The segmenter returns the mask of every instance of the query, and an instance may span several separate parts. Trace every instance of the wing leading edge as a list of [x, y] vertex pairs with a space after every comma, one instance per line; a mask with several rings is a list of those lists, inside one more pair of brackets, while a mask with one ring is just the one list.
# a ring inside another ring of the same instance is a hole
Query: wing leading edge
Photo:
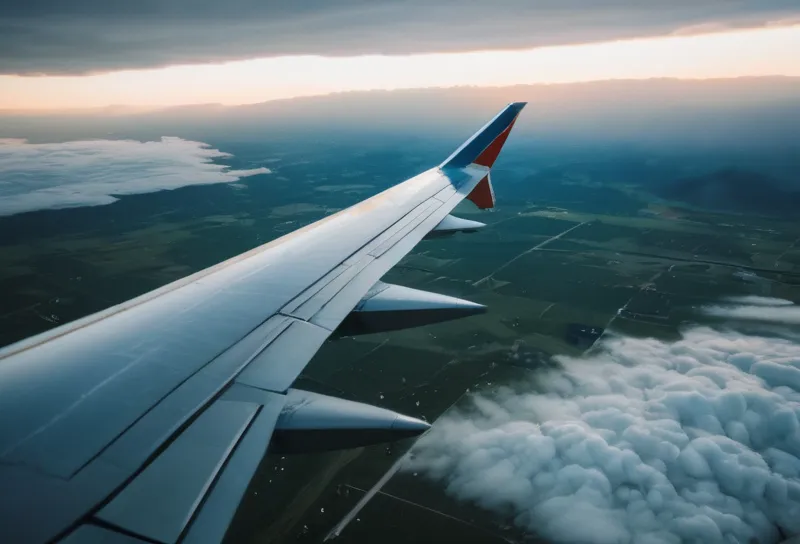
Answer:
[[395, 329], [461, 317], [486, 310], [482, 306], [449, 297], [381, 283], [379, 279], [423, 238], [474, 230], [484, 225], [448, 215], [464, 197], [484, 208], [495, 204], [488, 174], [524, 103], [510, 104], [442, 164], [354, 206], [258, 248], [131, 301], [0, 350], [0, 410], [16, 417], [0, 419], [0, 523], [13, 542], [122, 542], [217, 542], [221, 540], [256, 468], [268, 449], [292, 452], [354, 446], [419, 434], [429, 426], [424, 422], [375, 407], [290, 389], [294, 381], [330, 334], [356, 334]]

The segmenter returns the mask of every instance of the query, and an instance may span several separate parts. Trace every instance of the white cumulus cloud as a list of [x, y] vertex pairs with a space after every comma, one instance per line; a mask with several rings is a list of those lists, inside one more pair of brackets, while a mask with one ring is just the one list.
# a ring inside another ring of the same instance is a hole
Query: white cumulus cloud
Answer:
[[794, 305], [792, 301], [774, 298], [753, 296], [745, 297], [731, 297], [725, 300], [728, 304], [709, 306], [702, 309], [706, 315], [734, 320], [750, 321], [772, 323], [784, 325], [800, 325], [800, 306]]
[[789, 306], [793, 305], [793, 302], [788, 300], [778, 298], [753, 295], [748, 295], [744, 296], [737, 296], [727, 297], [725, 301], [734, 304], [763, 306]]
[[37, 210], [109, 204], [117, 200], [114, 196], [145, 193], [194, 185], [234, 182], [246, 176], [271, 173], [267, 168], [233, 170], [212, 160], [231, 156], [204, 143], [164, 136], [160, 141], [104, 140], [73, 141], [61, 143], [35, 144], [20, 139], [0, 139], [0, 216]]
[[444, 415], [420, 441], [407, 468], [443, 481], [449, 493], [505, 515], [512, 514], [517, 525], [555, 542], [598, 543], [777, 542], [800, 531], [800, 345], [787, 337], [758, 336], [697, 326], [685, 331], [677, 342], [609, 336], [595, 352], [582, 358], [559, 357], [562, 368], [537, 376], [534, 382], [471, 397], [471, 407]]

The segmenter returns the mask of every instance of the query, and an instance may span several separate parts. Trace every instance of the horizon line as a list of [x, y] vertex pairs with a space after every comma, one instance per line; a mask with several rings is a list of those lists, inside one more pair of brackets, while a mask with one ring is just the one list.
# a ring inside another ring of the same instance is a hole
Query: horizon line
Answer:
[[[391, 89], [382, 88], [345, 90], [324, 92], [287, 97], [268, 98], [264, 100], [234, 104], [227, 104], [220, 102], [198, 102], [182, 104], [146, 105], [110, 104], [89, 107], [0, 109], [0, 116], [64, 115], [69, 116], [88, 114], [116, 116], [120, 117], [165, 111], [204, 107], [208, 108], [231, 109], [281, 102], [285, 102], [351, 95], [385, 93], [408, 93], [422, 91], [441, 91], [466, 89], [511, 89], [517, 87], [559, 87], [614, 83], [640, 83], [666, 81], [703, 83], [717, 81], [766, 80], [782, 79], [800, 81], [800, 76], [780, 74], [770, 75], [745, 75], [725, 77], [677, 77], [671, 76], [640, 78], [620, 78], [588, 79], [583, 81], [522, 83], [506, 85], [489, 85], [463, 84], [444, 86], [426, 86]], [[117, 114], [108, 110], [120, 110]]]

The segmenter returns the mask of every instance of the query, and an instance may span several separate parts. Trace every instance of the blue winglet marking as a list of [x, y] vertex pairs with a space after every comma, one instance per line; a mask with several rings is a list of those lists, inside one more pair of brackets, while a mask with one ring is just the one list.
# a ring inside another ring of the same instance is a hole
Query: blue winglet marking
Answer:
[[464, 167], [472, 163], [481, 153], [485, 149], [512, 123], [522, 109], [527, 104], [524, 102], [518, 102], [510, 104], [481, 129], [477, 132], [440, 165], [440, 168], [459, 168]]

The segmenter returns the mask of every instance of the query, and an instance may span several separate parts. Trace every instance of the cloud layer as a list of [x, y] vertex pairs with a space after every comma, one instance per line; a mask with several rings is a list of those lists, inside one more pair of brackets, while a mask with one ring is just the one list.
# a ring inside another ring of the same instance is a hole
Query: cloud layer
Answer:
[[225, 165], [215, 164], [212, 160], [231, 156], [203, 143], [165, 136], [159, 141], [142, 142], [129, 140], [98, 140], [43, 144], [33, 144], [19, 139], [0, 139], [0, 216], [38, 210], [111, 204], [118, 199], [114, 196], [145, 193], [194, 185], [233, 182], [247, 176], [270, 173], [269, 169], [232, 170]]
[[514, 518], [516, 524], [553, 541], [589, 543], [777, 542], [800, 531], [800, 345], [788, 339], [754, 336], [699, 327], [686, 331], [680, 341], [669, 343], [651, 339], [611, 338], [593, 355], [581, 359], [559, 358], [563, 368], [538, 377], [536, 383], [472, 398], [472, 408], [444, 416], [418, 444], [414, 460], [407, 468], [444, 481], [450, 494]]
[[744, 296], [734, 296], [724, 299], [729, 303], [741, 305], [766, 306], [789, 306], [793, 305], [793, 302], [788, 300], [778, 298], [753, 295], [748, 295]]
[[733, 320], [770, 323], [782, 325], [800, 325], [800, 306], [795, 306], [791, 301], [775, 298], [751, 296], [747, 297], [732, 297], [726, 300], [727, 304], [706, 307], [702, 310], [706, 315]]
[[32, 0], [25, 2], [7, 2], [0, 7], [0, 73], [75, 73], [294, 54], [343, 55], [417, 53], [496, 48], [519, 48], [659, 35], [715, 31], [732, 27], [762, 26], [797, 18], [800, 13], [796, 0], [761, 0], [757, 2], [733, 2], [726, 0], [678, 0], [667, 2], [632, 0], [550, 0], [534, 2], [527, 0], [441, 0], [433, 3], [426, 0], [348, 0], [303, 2], [235, 0], [224, 2], [185, 0], [124, 2], [117, 0]]

